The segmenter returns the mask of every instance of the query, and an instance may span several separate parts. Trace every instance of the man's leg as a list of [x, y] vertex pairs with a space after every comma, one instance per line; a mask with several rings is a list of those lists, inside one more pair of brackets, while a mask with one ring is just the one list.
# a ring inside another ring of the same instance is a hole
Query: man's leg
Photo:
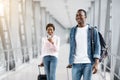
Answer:
[[92, 72], [92, 65], [93, 64], [89, 63], [84, 65], [84, 68], [83, 71], [84, 69], [83, 74], [83, 80], [91, 80]]
[[80, 80], [82, 75], [82, 69], [81, 64], [73, 64], [72, 67], [72, 80]]

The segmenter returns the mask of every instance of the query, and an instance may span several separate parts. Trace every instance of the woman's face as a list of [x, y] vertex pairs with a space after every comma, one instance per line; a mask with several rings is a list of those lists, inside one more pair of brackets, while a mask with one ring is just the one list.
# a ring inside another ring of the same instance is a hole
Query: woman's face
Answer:
[[53, 27], [49, 26], [47, 29], [47, 32], [49, 35], [53, 35], [54, 31]]

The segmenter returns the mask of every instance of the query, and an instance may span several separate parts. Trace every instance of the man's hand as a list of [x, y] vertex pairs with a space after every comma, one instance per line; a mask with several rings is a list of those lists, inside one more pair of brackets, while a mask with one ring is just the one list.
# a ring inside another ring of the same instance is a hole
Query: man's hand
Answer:
[[70, 64], [65, 68], [72, 68], [72, 65]]
[[93, 74], [97, 73], [98, 69], [99, 59], [96, 59], [92, 69]]

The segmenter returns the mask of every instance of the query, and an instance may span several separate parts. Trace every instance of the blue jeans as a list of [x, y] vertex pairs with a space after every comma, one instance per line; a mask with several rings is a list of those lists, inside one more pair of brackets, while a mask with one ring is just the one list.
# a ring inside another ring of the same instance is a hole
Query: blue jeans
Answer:
[[56, 70], [57, 62], [57, 58], [53, 56], [45, 56], [43, 59], [44, 66], [46, 75], [47, 75], [47, 80], [56, 80]]
[[91, 80], [92, 72], [92, 64], [90, 63], [87, 63], [83, 64], [73, 64], [72, 67], [72, 80], [81, 80], [82, 74], [83, 76], [83, 80]]

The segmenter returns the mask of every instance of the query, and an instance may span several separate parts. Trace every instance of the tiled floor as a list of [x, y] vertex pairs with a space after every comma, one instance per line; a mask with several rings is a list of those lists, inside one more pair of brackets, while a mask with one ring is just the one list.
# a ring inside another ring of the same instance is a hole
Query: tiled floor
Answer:
[[[27, 63], [21, 66], [21, 68], [20, 68], [15, 71], [7, 72], [9, 73], [5, 74], [4, 78], [0, 79], [3, 80], [37, 80], [37, 77], [39, 73], [38, 66], [36, 66], [40, 63], [40, 59], [35, 59], [33, 60], [29, 63]], [[62, 46], [61, 47], [59, 55], [59, 58], [57, 68], [56, 80], [68, 80], [67, 74], [67, 70], [68, 70], [69, 80], [71, 80], [71, 69], [66, 69], [66, 67], [68, 64], [69, 45], [67, 44], [66, 44]], [[95, 80], [104, 80], [102, 79], [101, 78], [99, 74], [94, 74], [96, 75], [93, 75], [92, 79]], [[44, 72], [43, 68], [42, 67], [41, 70], [43, 74]]]

